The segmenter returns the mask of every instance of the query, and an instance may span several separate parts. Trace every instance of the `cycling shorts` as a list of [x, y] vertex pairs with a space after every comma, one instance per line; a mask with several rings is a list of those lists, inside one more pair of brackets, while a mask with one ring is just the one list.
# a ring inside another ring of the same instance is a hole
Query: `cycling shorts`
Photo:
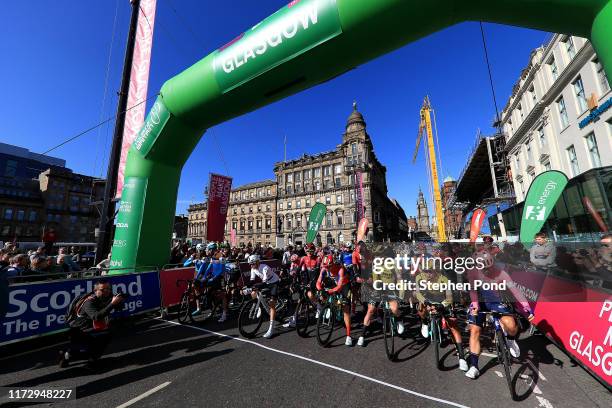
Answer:
[[476, 316], [471, 313], [471, 307], [469, 308], [468, 313], [468, 323], [476, 325], [482, 327], [486, 316], [485, 313], [488, 312], [496, 312], [500, 313], [504, 315], [513, 315], [513, 308], [505, 303], [494, 303], [484, 302], [479, 304], [479, 312]]
[[268, 289], [270, 290], [268, 297], [271, 299], [276, 299], [278, 296], [279, 286], [279, 282], [276, 282], [271, 284], [263, 283], [258, 283], [253, 286], [259, 290]]

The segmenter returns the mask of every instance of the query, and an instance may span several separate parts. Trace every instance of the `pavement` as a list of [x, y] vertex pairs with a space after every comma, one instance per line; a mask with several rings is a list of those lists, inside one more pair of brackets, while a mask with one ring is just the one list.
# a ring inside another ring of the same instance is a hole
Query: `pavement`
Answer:
[[[193, 324], [182, 325], [173, 320], [149, 317], [119, 327], [112, 343], [95, 371], [87, 370], [81, 361], [63, 370], [57, 367], [56, 356], [62, 344], [45, 344], [38, 348], [0, 357], [0, 386], [39, 388], [53, 386], [76, 388], [77, 400], [52, 403], [37, 403], [38, 406], [71, 407], [288, 407], [514, 407], [612, 407], [612, 394], [543, 336], [535, 335], [519, 340], [523, 356], [513, 364], [513, 384], [516, 401], [512, 400], [501, 368], [493, 356], [494, 351], [484, 348], [480, 363], [482, 376], [474, 382], [458, 370], [452, 347], [448, 345], [441, 353], [443, 364], [441, 371], [435, 367], [432, 347], [419, 334], [418, 323], [409, 319], [405, 338], [398, 340], [398, 361], [387, 361], [381, 333], [373, 334], [366, 347], [346, 347], [344, 328], [335, 332], [329, 348], [318, 346], [314, 327], [310, 329], [308, 338], [301, 338], [291, 329], [282, 329], [273, 339], [262, 339], [267, 322], [253, 340], [239, 337], [235, 317], [224, 324], [197, 321]], [[25, 404], [0, 399], [0, 405], [20, 407]], [[353, 332], [355, 343], [361, 329], [355, 328]]]

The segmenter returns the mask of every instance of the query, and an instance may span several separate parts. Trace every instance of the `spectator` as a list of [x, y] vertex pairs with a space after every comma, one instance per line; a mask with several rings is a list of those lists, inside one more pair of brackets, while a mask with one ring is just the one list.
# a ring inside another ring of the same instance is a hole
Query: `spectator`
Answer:
[[28, 261], [28, 256], [24, 254], [17, 254], [12, 257], [10, 262], [10, 266], [6, 268], [7, 277], [10, 278], [18, 277], [27, 274], [27, 270], [29, 262]]
[[35, 255], [30, 261], [31, 267], [31, 274], [35, 275], [36, 274], [48, 274], [49, 264], [47, 257]]
[[[62, 269], [67, 272], [73, 272], [80, 271], [81, 269], [78, 264], [74, 260], [72, 255], [68, 253], [68, 249], [66, 247], [62, 247], [59, 251], [59, 256], [63, 257], [62, 264], [67, 266], [62, 266]], [[58, 264], [60, 264], [59, 257], [58, 258]]]
[[283, 252], [282, 263], [283, 267], [285, 267], [285, 268], [289, 266], [291, 262], [290, 259], [292, 254], [293, 248], [290, 244], [289, 246], [287, 246], [284, 253]]
[[99, 262], [96, 266], [96, 268], [101, 269], [106, 269], [110, 268], [110, 263], [112, 255], [112, 249], [108, 254], [106, 258]]
[[567, 250], [564, 246], [560, 246], [557, 248], [555, 262], [559, 267], [561, 269], [567, 272], [573, 276], [578, 276], [578, 268], [575, 262], [573, 257]]
[[43, 246], [39, 246], [35, 252], [30, 253], [30, 262], [32, 262], [32, 261], [35, 256], [42, 257], [46, 257], [47, 253], [45, 247]]
[[530, 248], [530, 260], [535, 266], [540, 267], [548, 267], [553, 266], [555, 261], [556, 255], [556, 251], [555, 247], [552, 242], [548, 241], [545, 233], [539, 232], [535, 237], [535, 241], [534, 245]]
[[54, 228], [50, 228], [46, 230], [44, 229], [42, 240], [43, 241], [45, 250], [47, 255], [51, 255], [53, 250], [54, 245], [57, 240], [57, 236]]
[[70, 329], [69, 333], [70, 341], [68, 349], [59, 352], [59, 366], [63, 368], [68, 366], [70, 362], [76, 359], [88, 359], [88, 368], [94, 368], [112, 338], [109, 328], [109, 316], [112, 310], [120, 305], [124, 298], [121, 294], [113, 296], [110, 283], [106, 280], [98, 280], [95, 285], [93, 293], [89, 293], [77, 310], [71, 311], [71, 317], [69, 323]]
[[64, 254], [59, 254], [56, 260], [56, 265], [52, 268], [54, 273], [67, 273], [71, 272], [71, 268], [69, 264], [67, 262], [68, 256]]
[[81, 261], [81, 255], [79, 250], [76, 246], [72, 246], [71, 249], [70, 254], [72, 258], [72, 262], [77, 265], [80, 265]]

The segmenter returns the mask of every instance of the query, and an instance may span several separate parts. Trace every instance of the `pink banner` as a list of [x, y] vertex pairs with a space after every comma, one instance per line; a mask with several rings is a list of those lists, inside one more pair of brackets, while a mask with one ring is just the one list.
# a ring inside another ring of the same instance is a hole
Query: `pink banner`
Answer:
[[154, 23], [156, 10], [156, 0], [141, 0], [136, 35], [130, 79], [127, 107], [129, 109], [126, 113], [122, 144], [121, 156], [119, 166], [117, 184], [116, 197], [120, 199], [123, 186], [125, 166], [128, 152], [131, 145], [144, 122], [147, 96]]
[[366, 236], [368, 228], [368, 219], [366, 218], [362, 218], [358, 225], [357, 236], [357, 242], [364, 240]]
[[224, 231], [231, 190], [232, 178], [216, 174], [211, 173], [209, 186], [208, 197], [207, 220], [207, 241], [215, 241], [219, 242], [224, 240]]
[[230, 241], [230, 243], [231, 247], [235, 247], [237, 242], [236, 231], [233, 227], [231, 230]]
[[482, 209], [478, 209], [473, 212], [471, 221], [470, 234], [470, 242], [476, 242], [486, 215], [486, 212]]
[[364, 211], [364, 207], [363, 184], [363, 179], [361, 171], [357, 171], [355, 174], [356, 179], [355, 182], [355, 196], [356, 198], [355, 202], [357, 214], [357, 221], [358, 223], [365, 217]]

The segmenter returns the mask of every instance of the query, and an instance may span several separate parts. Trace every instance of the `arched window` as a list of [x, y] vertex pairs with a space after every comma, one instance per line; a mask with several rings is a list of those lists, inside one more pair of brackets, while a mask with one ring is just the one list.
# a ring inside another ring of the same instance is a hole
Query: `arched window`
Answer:
[[333, 238], [331, 233], [328, 233], [326, 237], [326, 244], [330, 245], [333, 244]]

